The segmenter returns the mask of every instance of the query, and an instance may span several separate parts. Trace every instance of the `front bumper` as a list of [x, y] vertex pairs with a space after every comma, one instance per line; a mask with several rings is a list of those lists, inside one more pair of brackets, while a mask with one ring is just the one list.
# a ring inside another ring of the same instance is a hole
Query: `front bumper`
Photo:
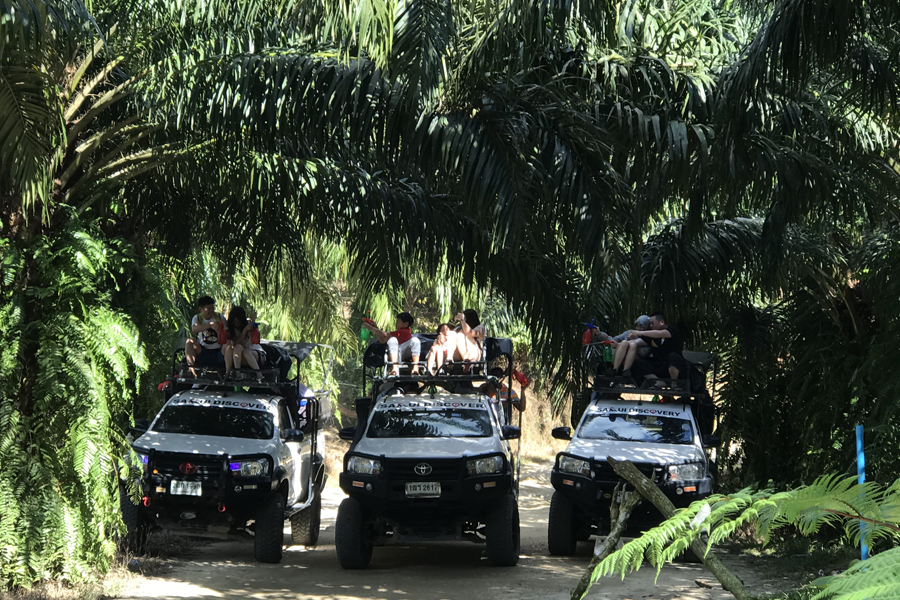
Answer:
[[[388, 459], [385, 463], [386, 469], [379, 475], [369, 475], [349, 472], [345, 469], [340, 475], [340, 487], [349, 496], [359, 502], [370, 515], [382, 518], [401, 526], [414, 528], [435, 523], [457, 523], [468, 520], [477, 520], [482, 517], [487, 508], [512, 490], [513, 475], [509, 464], [504, 458], [504, 467], [499, 474], [469, 475], [465, 468], [466, 459], [435, 459], [392, 461]], [[407, 490], [407, 483], [436, 483], [440, 485], [440, 495], [432, 498], [409, 496]], [[422, 476], [415, 474], [410, 465], [426, 462], [440, 464], [432, 474]]]
[[[249, 519], [279, 484], [269, 475], [245, 477], [236, 475], [228, 466], [235, 460], [227, 455], [204, 455], [172, 453], [153, 451], [148, 456], [141, 482], [143, 494], [142, 511], [156, 520], [171, 521], [187, 529], [198, 530], [210, 525]], [[189, 485], [195, 493], [199, 483], [199, 495], [187, 494], [185, 488]], [[269, 463], [268, 473], [272, 473], [271, 458], [266, 457]]]
[[[589, 459], [591, 475], [574, 474], [560, 471], [559, 456], [551, 473], [551, 483], [554, 489], [568, 497], [579, 509], [588, 514], [601, 519], [608, 519], [609, 507], [612, 502], [616, 486], [622, 483], [626, 492], [633, 492], [633, 487], [614, 473], [608, 463]], [[700, 480], [668, 481], [668, 465], [636, 464], [635, 466], [663, 492], [676, 508], [685, 508], [695, 501], [708, 497], [711, 493], [711, 478], [707, 477]], [[642, 509], [636, 509], [635, 516], [648, 515], [661, 516], [655, 507], [645, 502]]]

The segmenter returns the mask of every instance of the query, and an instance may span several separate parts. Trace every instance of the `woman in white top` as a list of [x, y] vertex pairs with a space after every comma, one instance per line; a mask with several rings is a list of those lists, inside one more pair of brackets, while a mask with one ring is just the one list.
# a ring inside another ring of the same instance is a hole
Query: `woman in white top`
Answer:
[[457, 337], [457, 355], [460, 360], [467, 361], [478, 361], [482, 359], [482, 350], [486, 334], [485, 327], [481, 323], [476, 311], [472, 309], [466, 309], [456, 315], [455, 319], [460, 322], [460, 325]]
[[265, 360], [265, 353], [260, 344], [253, 344], [251, 335], [256, 324], [247, 318], [245, 310], [237, 305], [230, 310], [226, 324], [227, 342], [221, 347], [226, 363], [226, 378], [233, 368], [240, 369], [243, 362], [253, 369], [258, 371]]

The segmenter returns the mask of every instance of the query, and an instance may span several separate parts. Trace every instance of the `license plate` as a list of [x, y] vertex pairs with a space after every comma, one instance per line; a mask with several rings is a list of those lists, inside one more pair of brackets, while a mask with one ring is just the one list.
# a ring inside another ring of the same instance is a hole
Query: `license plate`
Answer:
[[201, 482], [172, 480], [170, 486], [170, 494], [175, 495], [202, 496]]
[[439, 482], [407, 482], [406, 485], [405, 493], [407, 497], [432, 498], [440, 497], [441, 493], [441, 487]]

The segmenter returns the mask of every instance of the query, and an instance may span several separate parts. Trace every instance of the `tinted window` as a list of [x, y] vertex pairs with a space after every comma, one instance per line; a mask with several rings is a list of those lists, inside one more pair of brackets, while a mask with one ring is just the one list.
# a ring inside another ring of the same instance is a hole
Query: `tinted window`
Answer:
[[655, 415], [642, 415], [595, 413], [587, 416], [578, 433], [578, 438], [604, 440], [629, 441], [674, 444], [688, 444], [693, 442], [693, 431], [690, 421], [682, 419]]
[[368, 428], [367, 436], [373, 438], [398, 438], [457, 437], [486, 437], [491, 435], [492, 429], [489, 413], [485, 410], [459, 409], [449, 409], [445, 410], [398, 410], [376, 411]]
[[271, 439], [273, 435], [273, 416], [268, 412], [235, 408], [192, 406], [168, 406], [163, 411], [151, 429], [157, 432], [255, 439]]

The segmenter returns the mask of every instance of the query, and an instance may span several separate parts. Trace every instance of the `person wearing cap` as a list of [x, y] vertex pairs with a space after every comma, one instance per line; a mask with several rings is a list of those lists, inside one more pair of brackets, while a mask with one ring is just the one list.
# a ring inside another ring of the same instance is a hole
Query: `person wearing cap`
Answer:
[[410, 312], [402, 312], [397, 315], [395, 324], [396, 330], [389, 332], [385, 332], [369, 321], [363, 321], [363, 327], [374, 333], [380, 343], [387, 344], [389, 360], [392, 365], [391, 376], [399, 376], [400, 360], [412, 360], [412, 374], [418, 373], [421, 348], [421, 341], [412, 335], [411, 329], [414, 319]]
[[594, 340], [615, 342], [617, 344], [628, 340], [628, 335], [633, 331], [645, 331], [649, 329], [650, 321], [650, 317], [646, 315], [640, 315], [635, 321], [632, 329], [630, 329], [616, 336], [611, 336], [605, 332], [595, 329], [593, 331]]
[[187, 339], [185, 346], [185, 358], [189, 367], [199, 366], [216, 367], [226, 364], [221, 351], [221, 345], [218, 340], [218, 332], [220, 325], [224, 328], [225, 321], [221, 314], [215, 313], [215, 302], [210, 296], [204, 295], [198, 299], [197, 303], [199, 311], [193, 318], [191, 324], [191, 332], [197, 335], [197, 339]]

